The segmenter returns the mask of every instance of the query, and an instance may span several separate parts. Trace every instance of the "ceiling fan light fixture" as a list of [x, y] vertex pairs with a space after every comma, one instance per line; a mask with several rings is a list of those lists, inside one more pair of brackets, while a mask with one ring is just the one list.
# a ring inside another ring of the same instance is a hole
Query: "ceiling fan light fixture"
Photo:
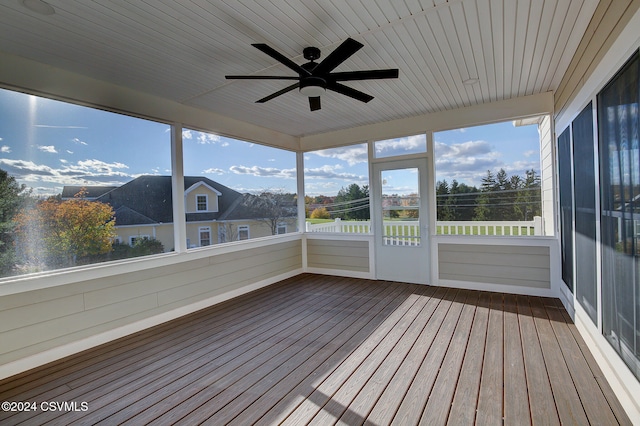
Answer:
[[300, 93], [308, 97], [318, 97], [322, 95], [326, 92], [326, 81], [318, 77], [312, 76], [304, 78], [300, 82]]
[[322, 87], [318, 86], [305, 86], [307, 87], [303, 87], [299, 90], [301, 94], [307, 97], [318, 97], [326, 93], [326, 89]]
[[55, 13], [55, 9], [49, 4], [42, 0], [23, 0], [22, 3], [24, 7], [36, 13], [43, 15], [52, 15]]

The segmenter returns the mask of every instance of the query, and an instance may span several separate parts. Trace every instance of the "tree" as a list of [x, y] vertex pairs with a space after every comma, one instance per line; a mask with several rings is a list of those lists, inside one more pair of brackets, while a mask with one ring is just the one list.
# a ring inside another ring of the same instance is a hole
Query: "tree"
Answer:
[[84, 199], [86, 191], [82, 190], [71, 200], [61, 201], [53, 197], [37, 203], [31, 208], [20, 213], [17, 218], [18, 227], [16, 231], [20, 237], [21, 252], [26, 260], [39, 266], [52, 267], [74, 266], [79, 263], [87, 263], [91, 261], [91, 257], [107, 253], [112, 250], [112, 242], [115, 236], [114, 226], [115, 222], [114, 211], [108, 204]]
[[10, 275], [14, 270], [16, 262], [16, 256], [14, 244], [14, 230], [15, 226], [14, 219], [30, 192], [26, 190], [26, 185], [17, 183], [14, 177], [9, 175], [6, 171], [0, 169], [0, 276]]
[[437, 215], [437, 220], [444, 221], [450, 221], [454, 220], [454, 213], [451, 207], [452, 197], [450, 197], [450, 191], [449, 186], [446, 180], [436, 182], [436, 193]]
[[271, 231], [271, 235], [277, 235], [278, 225], [287, 219], [295, 217], [297, 212], [297, 208], [295, 198], [295, 194], [290, 194], [275, 190], [267, 190], [257, 196], [246, 194], [245, 199], [245, 203], [248, 208], [252, 210], [254, 216], [254, 220], [261, 222], [267, 225]]
[[310, 217], [312, 219], [329, 219], [331, 218], [330, 214], [326, 208], [324, 207], [320, 207], [322, 208], [317, 208], [312, 211]]
[[361, 188], [358, 184], [354, 183], [345, 188], [341, 188], [334, 200], [336, 205], [334, 210], [335, 212], [334, 217], [339, 217], [348, 220], [367, 220], [370, 218], [369, 203], [369, 189], [368, 185], [363, 185]]

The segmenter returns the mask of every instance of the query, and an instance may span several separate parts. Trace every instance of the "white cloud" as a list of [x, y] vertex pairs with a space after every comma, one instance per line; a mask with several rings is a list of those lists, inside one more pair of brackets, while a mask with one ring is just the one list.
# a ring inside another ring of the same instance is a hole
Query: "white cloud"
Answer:
[[39, 150], [43, 152], [52, 153], [58, 153], [58, 152], [53, 145], [45, 146], [38, 145], [37, 148]]
[[[0, 152], [3, 153], [10, 153], [12, 152], [10, 147], [5, 145], [5, 146], [0, 147]], [[2, 140], [1, 137], [0, 140]]]
[[296, 176], [296, 168], [290, 169], [266, 168], [265, 167], [253, 166], [250, 167], [238, 165], [239, 166], [234, 165], [229, 168], [230, 171], [236, 174], [252, 175], [259, 177], [272, 177], [288, 179], [294, 179]]
[[7, 171], [11, 175], [16, 177], [19, 181], [30, 183], [30, 186], [37, 186], [38, 183], [52, 183], [58, 185], [98, 185], [103, 184], [120, 185], [130, 180], [133, 176], [122, 171], [129, 167], [122, 163], [108, 163], [98, 160], [90, 160], [80, 161], [76, 163], [61, 162], [61, 167], [56, 168], [42, 164], [38, 164], [27, 160], [20, 160], [0, 159], [0, 163]]
[[78, 144], [85, 145], [85, 146], [89, 144], [88, 143], [79, 139], [80, 138], [73, 138], [72, 140], [73, 142]]
[[366, 162], [368, 159], [367, 148], [367, 144], [360, 144], [351, 146], [336, 148], [322, 150], [309, 152], [308, 154], [313, 154], [321, 157], [338, 159], [346, 162], [351, 166], [352, 166], [358, 163]]
[[[183, 140], [194, 140], [199, 144], [216, 144], [222, 141], [222, 137], [218, 135], [203, 132], [195, 131], [188, 129], [183, 129], [182, 134]], [[221, 145], [224, 146], [229, 146], [228, 142], [223, 141]]]
[[530, 151], [526, 151], [522, 154], [527, 158], [536, 155], [536, 156], [539, 155], [539, 151], [535, 150], [528, 150]]
[[409, 153], [422, 152], [426, 149], [426, 142], [425, 135], [421, 134], [411, 136], [376, 142], [375, 144], [376, 156], [387, 156], [400, 155]]
[[202, 171], [202, 173], [207, 174], [222, 175], [226, 173], [225, 170], [217, 168], [210, 168]]
[[366, 176], [359, 175], [351, 173], [347, 173], [339, 172], [343, 168], [339, 165], [333, 166], [325, 165], [317, 168], [305, 168], [304, 173], [305, 179], [337, 179], [344, 180], [352, 182], [369, 182]]

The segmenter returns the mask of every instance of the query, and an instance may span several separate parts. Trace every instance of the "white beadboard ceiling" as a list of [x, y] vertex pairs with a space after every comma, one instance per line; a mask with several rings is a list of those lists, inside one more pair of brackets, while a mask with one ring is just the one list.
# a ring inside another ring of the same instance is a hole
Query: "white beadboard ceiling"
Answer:
[[[0, 7], [0, 51], [172, 100], [298, 137], [556, 90], [597, 6], [598, 0], [279, 0], [265, 1], [243, 0], [128, 0], [90, 1], [46, 0], [56, 10], [53, 15], [40, 15], [24, 7], [21, 0], [2, 0]], [[375, 96], [368, 104], [331, 92], [322, 96], [322, 110], [310, 112], [307, 99], [295, 90], [261, 105], [254, 101], [292, 84], [288, 81], [256, 80], [225, 80], [226, 74], [296, 75], [250, 44], [266, 43], [300, 65], [307, 61], [301, 56], [304, 46], [320, 47], [323, 58], [350, 36], [365, 45], [335, 71], [399, 68], [401, 76], [396, 80], [346, 82], [347, 85]], [[467, 79], [478, 79], [477, 84], [465, 85]]]

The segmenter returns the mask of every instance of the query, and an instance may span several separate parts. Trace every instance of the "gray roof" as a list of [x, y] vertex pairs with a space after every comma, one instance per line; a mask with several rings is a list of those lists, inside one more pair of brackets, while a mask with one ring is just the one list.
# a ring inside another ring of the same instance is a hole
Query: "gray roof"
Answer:
[[95, 199], [114, 189], [118, 188], [118, 186], [103, 186], [93, 185], [89, 186], [77, 185], [65, 185], [61, 195], [62, 199], [71, 199], [83, 189], [87, 192], [83, 198], [90, 200]]
[[[116, 217], [116, 225], [126, 225], [160, 223], [173, 223], [173, 217], [171, 176], [144, 175], [137, 178], [121, 186], [111, 190], [96, 198], [96, 201], [110, 204], [116, 212], [121, 212]], [[223, 194], [218, 197], [219, 212], [193, 213], [187, 213], [187, 221], [195, 221], [216, 220], [228, 208], [233, 204], [235, 200], [242, 197], [240, 193], [205, 177], [185, 176], [184, 181], [185, 190], [197, 183], [202, 182]]]

